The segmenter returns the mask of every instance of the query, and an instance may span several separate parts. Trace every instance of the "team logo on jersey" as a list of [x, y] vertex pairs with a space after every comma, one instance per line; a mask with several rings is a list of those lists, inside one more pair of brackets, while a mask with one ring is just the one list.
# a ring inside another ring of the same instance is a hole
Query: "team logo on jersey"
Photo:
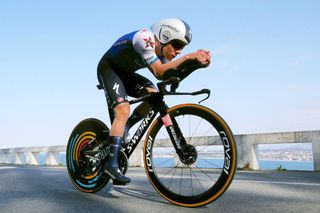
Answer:
[[150, 36], [149, 38], [145, 38], [142, 40], [144, 40], [146, 44], [146, 48], [150, 47], [149, 46], [153, 48], [154, 48], [154, 44], [155, 44], [152, 40]]
[[118, 103], [121, 103], [125, 101], [126, 100], [122, 97], [119, 97], [117, 100]]

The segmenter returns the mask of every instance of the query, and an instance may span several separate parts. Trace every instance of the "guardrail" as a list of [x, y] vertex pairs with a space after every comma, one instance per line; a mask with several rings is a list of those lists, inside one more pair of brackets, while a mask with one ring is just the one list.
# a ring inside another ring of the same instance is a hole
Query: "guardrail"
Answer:
[[320, 130], [313, 131], [287, 132], [273, 133], [255, 134], [235, 135], [235, 139], [237, 144], [238, 158], [238, 168], [243, 168], [247, 167], [254, 170], [259, 170], [258, 153], [258, 145], [263, 144], [273, 144], [296, 143], [311, 143], [312, 145], [313, 158], [314, 170], [316, 171], [320, 171]]
[[[238, 154], [238, 168], [249, 168], [255, 170], [259, 170], [258, 149], [258, 144], [272, 144], [295, 143], [312, 143], [314, 170], [316, 171], [320, 171], [320, 130], [316, 131], [285, 132], [277, 133], [251, 134], [235, 135], [235, 139], [237, 144]], [[40, 153], [45, 153], [45, 165], [60, 165], [60, 153], [65, 153], [66, 149], [66, 146], [50, 146], [48, 147], [30, 147], [22, 148], [0, 149], [0, 163], [7, 164], [20, 164], [39, 165], [39, 159]], [[136, 150], [130, 158], [129, 165], [134, 166], [139, 166], [143, 167], [143, 143], [140, 143]], [[202, 137], [201, 142], [197, 142], [198, 145], [203, 145], [213, 139], [210, 137]], [[160, 143], [165, 146], [166, 140]]]
[[7, 164], [20, 164], [39, 165], [40, 159], [39, 160], [40, 153], [44, 153], [45, 155], [45, 165], [58, 165], [60, 164], [60, 160], [59, 160], [61, 151], [63, 153], [67, 152], [66, 151], [66, 146], [49, 146], [45, 147], [34, 147], [16, 148], [4, 149], [0, 149], [0, 163]]

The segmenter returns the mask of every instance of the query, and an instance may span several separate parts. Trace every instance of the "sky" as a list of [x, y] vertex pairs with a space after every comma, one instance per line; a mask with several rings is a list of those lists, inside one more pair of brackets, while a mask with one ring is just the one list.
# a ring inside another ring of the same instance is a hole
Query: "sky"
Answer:
[[[179, 91], [194, 91], [206, 88], [211, 89], [211, 98], [201, 104], [213, 109], [225, 119], [235, 134], [320, 130], [320, 24], [320, 2], [307, 0], [267, 0], [220, 1], [208, 0], [187, 1], [183, 0], [142, 1], [92, 0], [47, 1], [41, 0], [2, 0], [0, 6], [0, 148], [66, 145], [69, 135], [76, 124], [85, 118], [92, 117], [100, 119], [110, 126], [104, 94], [96, 89], [96, 67], [101, 57], [120, 36], [138, 29], [147, 28], [160, 19], [172, 17], [181, 18], [189, 24], [193, 33], [193, 42], [183, 50], [182, 55], [200, 49], [210, 50], [212, 54], [212, 62], [209, 68], [198, 70], [182, 82]], [[202, 97], [183, 97], [179, 99], [170, 97], [165, 98], [169, 106], [187, 102], [197, 103]], [[146, 68], [137, 72], [146, 76], [155, 83], [158, 82]]]

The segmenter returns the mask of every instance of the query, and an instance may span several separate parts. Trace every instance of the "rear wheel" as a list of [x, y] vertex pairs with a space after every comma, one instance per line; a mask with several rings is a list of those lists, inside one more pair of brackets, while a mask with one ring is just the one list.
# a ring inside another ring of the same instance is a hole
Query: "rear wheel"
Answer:
[[187, 207], [195, 207], [205, 205], [215, 200], [222, 195], [231, 183], [235, 173], [236, 167], [236, 144], [232, 132], [224, 120], [217, 114], [213, 111], [203, 106], [192, 104], [184, 104], [169, 109], [169, 113], [172, 119], [175, 119], [178, 124], [187, 144], [181, 147], [188, 156], [183, 157], [179, 157], [174, 148], [167, 131], [162, 122], [161, 118], [158, 118], [153, 124], [150, 129], [145, 142], [144, 155], [145, 166], [148, 178], [156, 190], [166, 199], [175, 204]]
[[[74, 129], [71, 134], [67, 145], [66, 156], [67, 166], [68, 172], [73, 184], [81, 191], [91, 193], [96, 192], [103, 188], [109, 181], [109, 177], [104, 173], [103, 168], [104, 163], [99, 161], [97, 157], [100, 147], [107, 141], [102, 139], [104, 138], [97, 139], [97, 135], [102, 135], [106, 132], [108, 132], [108, 127], [101, 121], [93, 118], [89, 118], [80, 122]], [[104, 136], [105, 140], [108, 137]]]

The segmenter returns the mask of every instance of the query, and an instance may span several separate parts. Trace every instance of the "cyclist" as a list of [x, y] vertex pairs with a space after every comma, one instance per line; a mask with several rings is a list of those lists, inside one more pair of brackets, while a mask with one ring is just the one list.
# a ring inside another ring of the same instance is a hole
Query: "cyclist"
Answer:
[[129, 118], [130, 112], [130, 104], [129, 106], [127, 95], [134, 97], [140, 97], [149, 93], [157, 92], [156, 88], [152, 82], [146, 78], [136, 73], [137, 70], [147, 67], [156, 78], [161, 80], [165, 71], [171, 68], [175, 68], [188, 59], [194, 59], [204, 65], [209, 65], [211, 57], [210, 51], [201, 50], [184, 55], [176, 60], [172, 60], [181, 53], [182, 49], [191, 42], [192, 35], [189, 25], [180, 19], [171, 18], [159, 21], [151, 26], [151, 31], [143, 29], [127, 34], [118, 39], [112, 46], [103, 56], [98, 65], [98, 79], [105, 89], [109, 110], [110, 118], [112, 123], [110, 131], [110, 159], [106, 165], [105, 172], [114, 180], [114, 184], [125, 184], [130, 182], [129, 178], [120, 173], [118, 162], [118, 157], [124, 135], [125, 129], [130, 127], [143, 118], [148, 111], [149, 102], [143, 102], [137, 107]]

